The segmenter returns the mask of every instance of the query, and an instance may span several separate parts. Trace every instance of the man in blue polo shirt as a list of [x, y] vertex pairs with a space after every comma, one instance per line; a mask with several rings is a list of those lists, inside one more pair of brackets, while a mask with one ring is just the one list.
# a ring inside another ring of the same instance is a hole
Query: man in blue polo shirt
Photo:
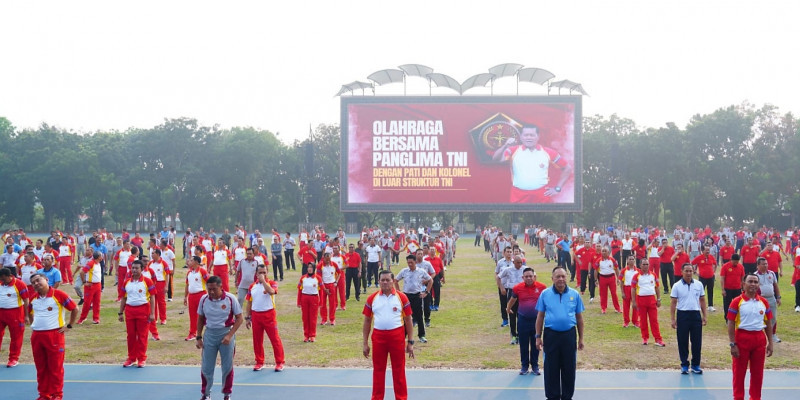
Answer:
[[57, 289], [60, 285], [62, 281], [62, 276], [58, 268], [54, 267], [55, 261], [53, 255], [48, 253], [44, 255], [42, 261], [43, 265], [42, 269], [37, 270], [37, 273], [44, 275], [47, 278], [49, 286]]
[[553, 269], [553, 285], [542, 293], [537, 302], [536, 307], [538, 314], [536, 322], [536, 345], [538, 349], [544, 351], [544, 385], [546, 398], [550, 400], [571, 400], [574, 392], [577, 358], [577, 350], [584, 350], [583, 333], [584, 327], [582, 314], [584, 310], [584, 305], [579, 293], [567, 285], [567, 272], [564, 267], [559, 266]]

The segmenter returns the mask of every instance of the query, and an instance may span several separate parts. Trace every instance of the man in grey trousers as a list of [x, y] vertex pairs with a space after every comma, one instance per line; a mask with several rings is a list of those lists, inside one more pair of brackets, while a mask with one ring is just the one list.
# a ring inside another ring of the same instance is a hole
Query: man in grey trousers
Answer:
[[215, 275], [207, 280], [207, 294], [202, 297], [199, 302], [196, 347], [202, 350], [201, 375], [201, 400], [209, 399], [213, 382], [217, 353], [220, 357], [222, 374], [222, 392], [225, 400], [230, 400], [234, 378], [233, 363], [235, 344], [235, 334], [243, 321], [242, 309], [236, 296], [222, 290], [221, 279]]

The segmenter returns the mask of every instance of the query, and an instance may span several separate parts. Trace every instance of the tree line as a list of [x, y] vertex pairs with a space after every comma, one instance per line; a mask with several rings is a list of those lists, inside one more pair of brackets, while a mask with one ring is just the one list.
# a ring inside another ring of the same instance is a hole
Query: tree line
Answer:
[[16, 129], [8, 119], [0, 117], [0, 169], [4, 185], [0, 193], [0, 226], [47, 230], [57, 226], [72, 231], [80, 214], [88, 215], [90, 227], [134, 227], [144, 214], [157, 221], [179, 214], [184, 226], [229, 227], [239, 222], [258, 228], [295, 229], [300, 222], [323, 223], [333, 228], [349, 222], [383, 226], [411, 220], [424, 225], [464, 222], [470, 226], [491, 223], [506, 227], [511, 222], [557, 226], [569, 221], [590, 227], [602, 223], [674, 226], [765, 224], [778, 227], [794, 226], [800, 203], [800, 186], [796, 172], [800, 166], [800, 135], [798, 119], [770, 105], [759, 108], [746, 104], [722, 108], [705, 115], [695, 115], [683, 130], [671, 122], [660, 128], [639, 128], [633, 120], [616, 116], [586, 116], [583, 122], [584, 188], [582, 213], [462, 213], [445, 211], [438, 213], [343, 213], [339, 211], [339, 125], [321, 125], [310, 131], [307, 139], [284, 143], [276, 133], [245, 127], [222, 129], [217, 126], [203, 126], [191, 118], [168, 119], [151, 129], [134, 128], [124, 131], [80, 133], [44, 124], [35, 129]]

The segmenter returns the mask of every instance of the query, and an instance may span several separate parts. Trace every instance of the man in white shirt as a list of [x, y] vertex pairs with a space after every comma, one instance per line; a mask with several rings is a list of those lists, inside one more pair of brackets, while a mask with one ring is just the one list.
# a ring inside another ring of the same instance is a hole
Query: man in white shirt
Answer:
[[[376, 244], [374, 238], [369, 240], [369, 245], [364, 248], [367, 255], [367, 285], [371, 287], [374, 276], [375, 283], [375, 287], [378, 287], [378, 272], [381, 262], [381, 255], [383, 251], [381, 247]], [[385, 269], [390, 270], [391, 263], [387, 263]]]

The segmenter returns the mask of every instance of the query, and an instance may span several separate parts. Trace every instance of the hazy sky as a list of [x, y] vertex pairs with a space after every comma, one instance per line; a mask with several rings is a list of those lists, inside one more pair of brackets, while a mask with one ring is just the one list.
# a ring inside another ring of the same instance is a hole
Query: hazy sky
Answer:
[[[800, 30], [798, 1], [415, 1], [159, 1], [3, 1], [0, 5], [0, 114], [20, 128], [35, 127], [42, 122], [80, 131], [152, 127], [167, 117], [194, 117], [204, 124], [257, 127], [279, 133], [284, 142], [307, 136], [309, 124], [339, 123], [339, 99], [334, 96], [342, 84], [365, 79], [371, 72], [408, 63], [425, 64], [460, 81], [498, 64], [510, 62], [551, 70], [557, 78], [581, 82], [590, 95], [584, 98], [584, 115], [616, 113], [652, 128], [672, 121], [683, 127], [692, 115], [747, 101], [760, 106], [767, 102], [800, 115]], [[494, 93], [514, 94], [513, 78], [497, 80]], [[409, 81], [409, 93], [428, 94], [425, 81]], [[402, 94], [402, 85], [378, 87], [377, 94]], [[522, 84], [521, 93], [544, 94], [542, 86]], [[451, 94], [446, 88], [433, 93]], [[489, 93], [476, 89], [467, 93]]]

